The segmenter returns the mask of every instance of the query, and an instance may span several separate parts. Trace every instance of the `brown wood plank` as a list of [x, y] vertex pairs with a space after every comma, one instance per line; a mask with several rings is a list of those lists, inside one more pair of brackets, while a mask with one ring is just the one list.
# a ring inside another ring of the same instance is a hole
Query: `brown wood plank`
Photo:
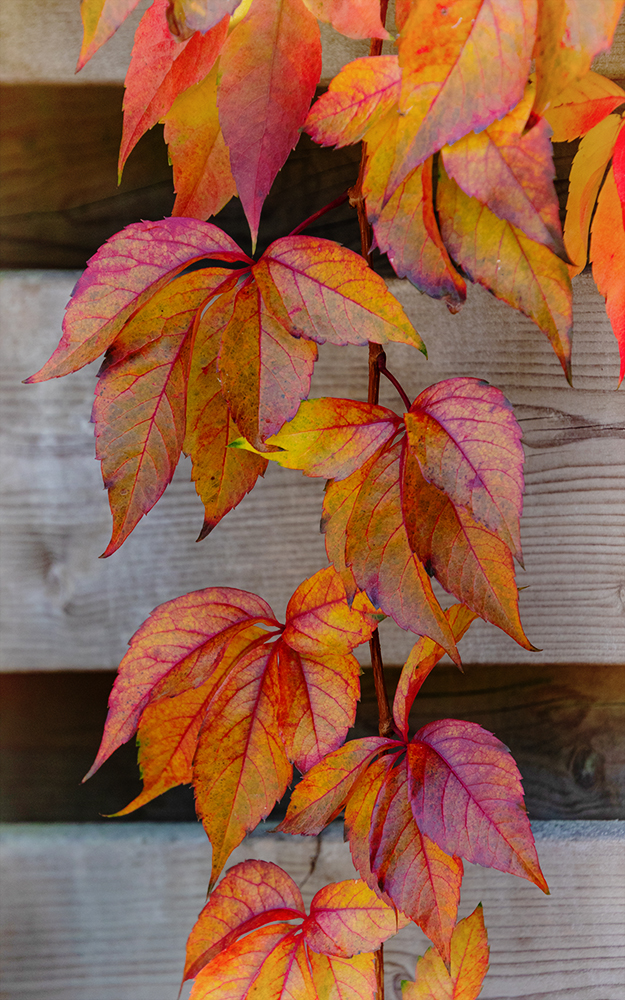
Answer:
[[[456, 718], [479, 723], [508, 745], [522, 773], [528, 812], [532, 819], [625, 819], [625, 687], [622, 667], [572, 664], [556, 666], [467, 665], [463, 675], [450, 665], [437, 668], [420, 692], [412, 714], [413, 730], [439, 718]], [[0, 820], [15, 822], [93, 821], [126, 805], [141, 791], [134, 740], [119, 750], [85, 786], [78, 783], [93, 761], [99, 745], [114, 672], [69, 672], [0, 674], [0, 751]], [[191, 790], [179, 787], [125, 818], [122, 822], [188, 820], [195, 816]], [[365, 671], [361, 680], [361, 701], [351, 738], [377, 734], [377, 709], [370, 670]], [[389, 667], [386, 671], [391, 698], [401, 669]], [[284, 815], [284, 802], [275, 813]]]
[[[126, 828], [86, 825], [4, 827], [2, 884], [5, 921], [2, 982], [5, 996], [22, 1000], [169, 1000], [176, 996], [182, 968], [185, 941], [205, 897], [210, 867], [210, 848], [198, 825], [140, 825]], [[481, 900], [489, 936], [490, 966], [480, 998], [489, 1000], [621, 1000], [625, 978], [623, 923], [625, 919], [625, 843], [619, 823], [534, 823], [539, 858], [552, 892], [547, 897], [527, 881], [467, 864], [459, 915], [466, 916]], [[318, 838], [289, 837], [269, 831], [249, 838], [231, 855], [229, 866], [254, 857], [273, 862], [287, 870], [301, 888], [306, 905], [324, 884], [356, 875], [340, 827], [333, 825]], [[413, 978], [417, 957], [426, 951], [428, 940], [411, 924], [385, 944], [386, 1000], [401, 1000], [401, 980]]]

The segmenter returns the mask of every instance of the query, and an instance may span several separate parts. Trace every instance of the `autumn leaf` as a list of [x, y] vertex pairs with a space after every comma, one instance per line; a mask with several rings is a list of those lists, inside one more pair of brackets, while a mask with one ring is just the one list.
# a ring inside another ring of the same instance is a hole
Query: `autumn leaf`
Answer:
[[167, 18], [172, 35], [181, 41], [190, 38], [194, 32], [207, 33], [227, 15], [232, 15], [240, 4], [240, 0], [170, 0], [167, 9]]
[[477, 1000], [489, 965], [489, 950], [481, 902], [469, 917], [459, 921], [452, 935], [449, 968], [445, 964], [440, 956], [432, 947], [418, 959], [415, 982], [402, 982], [402, 1000]]
[[[408, 739], [409, 714], [415, 698], [425, 680], [436, 664], [445, 654], [445, 650], [431, 639], [422, 636], [413, 647], [402, 670], [394, 698], [393, 709], [393, 718], [398, 729], [404, 739]], [[444, 612], [452, 629], [456, 642], [460, 641], [477, 614], [461, 604], [455, 604]]]
[[168, 0], [157, 0], [145, 13], [137, 29], [130, 65], [125, 78], [124, 113], [123, 132], [119, 157], [119, 172], [120, 176], [129, 154], [143, 134], [164, 117], [179, 96], [190, 87], [200, 83], [209, 73], [219, 55], [227, 34], [228, 18], [225, 18], [206, 35], [198, 33], [181, 42], [172, 36], [167, 21]]
[[164, 117], [164, 135], [172, 165], [176, 198], [172, 211], [172, 216], [184, 216], [205, 219], [219, 212], [237, 192], [230, 168], [229, 152], [223, 138], [216, 105], [218, 66], [214, 68], [202, 82], [190, 87], [178, 96]]
[[262, 205], [275, 177], [297, 142], [321, 74], [321, 46], [317, 21], [300, 0], [254, 0], [249, 10], [228, 36], [220, 57], [219, 116], [225, 140], [229, 148], [231, 166], [237, 189], [250, 226], [252, 241], [255, 247]]
[[[398, 39], [399, 59], [402, 75], [399, 112], [411, 115], [413, 126], [404, 132], [397, 145], [386, 195], [387, 200], [412, 170], [447, 143], [452, 143], [472, 130], [481, 130], [511, 110], [521, 100], [529, 72], [536, 19], [536, 3], [531, 0], [508, 0], [504, 3], [487, 0], [453, 0], [443, 6], [434, 0], [422, 0], [413, 6]], [[493, 45], [497, 46], [497, 58], [492, 58]]]
[[621, 126], [613, 151], [613, 168], [615, 183], [621, 204], [624, 222], [625, 226], [625, 127]]
[[65, 315], [61, 341], [49, 361], [27, 382], [39, 382], [75, 371], [99, 357], [114, 341], [126, 323], [137, 310], [186, 267], [203, 258], [250, 263], [249, 259], [232, 239], [214, 225], [196, 220], [168, 218], [157, 222], [144, 222], [132, 224], [109, 239], [91, 259], [75, 287]]
[[377, 38], [384, 39], [389, 37], [388, 33], [384, 28], [380, 19], [380, 9], [379, 0], [304, 0], [305, 5], [318, 20], [330, 22], [336, 30], [348, 37], [361, 39], [370, 38]]
[[[599, 291], [606, 299], [606, 310], [619, 346], [620, 360], [619, 386], [625, 376], [625, 207], [619, 196], [615, 179], [615, 169], [613, 166], [608, 173], [598, 198], [596, 211], [592, 224], [590, 255], [592, 261], [593, 275]], [[621, 126], [620, 136], [621, 145], [625, 134], [625, 126]]]
[[545, 118], [553, 129], [552, 142], [571, 141], [585, 134], [597, 125], [608, 115], [625, 102], [625, 91], [615, 82], [590, 70], [581, 80], [573, 83], [564, 89], [545, 112]]
[[[196, 977], [191, 996], [195, 1000], [243, 1000], [256, 996], [269, 1000], [298, 996], [317, 998], [339, 996], [349, 1000], [368, 1000], [375, 985], [372, 951], [397, 930], [398, 922], [394, 909], [386, 906], [362, 881], [350, 880], [325, 886], [313, 897], [309, 916], [305, 914], [299, 891], [290, 877], [274, 864], [261, 861], [246, 861], [230, 869], [205, 906], [189, 939], [184, 979]], [[301, 918], [299, 926], [277, 920]]]
[[535, 87], [530, 83], [521, 102], [502, 119], [493, 123], [478, 134], [472, 133], [443, 148], [442, 157], [447, 174], [455, 180], [465, 193], [477, 199], [501, 219], [511, 222], [531, 239], [547, 246], [560, 256], [564, 256], [558, 201], [553, 181], [555, 173], [550, 136], [551, 129], [545, 120], [538, 118], [529, 126], [528, 122], [534, 101]]
[[586, 265], [588, 254], [590, 227], [599, 191], [604, 179], [623, 120], [617, 115], [608, 115], [582, 138], [572, 164], [569, 180], [569, 189], [564, 230], [565, 247], [570, 258], [574, 263], [573, 274], [580, 273]]
[[81, 15], [83, 26], [83, 39], [80, 53], [75, 72], [78, 72], [95, 53], [115, 32], [120, 25], [133, 10], [137, 6], [138, 0], [81, 0]]
[[591, 17], [585, 0], [541, 0], [539, 5], [536, 38], [533, 55], [535, 62], [537, 86], [535, 112], [542, 115], [558, 97], [567, 86], [583, 78], [589, 70], [594, 56], [610, 48], [617, 23], [623, 7], [623, 0], [593, 0]]
[[443, 239], [451, 256], [471, 280], [484, 286], [496, 296], [531, 318], [548, 337], [569, 381], [571, 377], [571, 362], [572, 294], [568, 266], [546, 247], [530, 239], [512, 223], [499, 218], [477, 199], [468, 197], [442, 170], [438, 186], [437, 205]]
[[331, 82], [327, 91], [318, 98], [307, 117], [304, 128], [319, 145], [340, 147], [358, 142], [383, 118], [396, 107], [400, 92], [401, 74], [397, 56], [377, 56], [357, 59], [345, 65]]

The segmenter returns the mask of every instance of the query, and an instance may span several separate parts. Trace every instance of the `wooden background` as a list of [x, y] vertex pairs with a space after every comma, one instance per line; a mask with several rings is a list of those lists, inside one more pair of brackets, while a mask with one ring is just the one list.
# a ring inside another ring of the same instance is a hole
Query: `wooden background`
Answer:
[[[159, 1000], [174, 996], [181, 944], [202, 899], [206, 849], [195, 826], [189, 789], [176, 789], [123, 821], [102, 821], [102, 815], [126, 804], [139, 790], [133, 745], [122, 748], [85, 787], [79, 784], [97, 749], [112, 679], [128, 638], [155, 605], [187, 591], [211, 585], [235, 586], [261, 593], [280, 615], [294, 587], [326, 562], [318, 524], [323, 484], [276, 467], [203, 544], [194, 543], [203, 517], [184, 460], [163, 499], [111, 560], [97, 560], [108, 540], [110, 515], [94, 455], [90, 412], [96, 366], [59, 381], [28, 387], [20, 381], [41, 365], [57, 343], [65, 303], [85, 261], [107, 237], [138, 218], [160, 218], [171, 210], [174, 189], [159, 126], [131, 154], [120, 189], [115, 184], [123, 74], [134, 28], [127, 24], [79, 77], [72, 76], [81, 30], [70, 0], [21, 0], [18, 17], [6, 4], [0, 10], [0, 130], [0, 249], [4, 271], [0, 284], [0, 459], [1, 595], [0, 676], [1, 818], [7, 821], [5, 899], [10, 926], [5, 995], [10, 1000]], [[621, 820], [625, 819], [625, 401], [616, 388], [619, 351], [590, 275], [575, 280], [574, 388], [568, 387], [549, 344], [532, 323], [477, 288], [458, 317], [395, 278], [391, 285], [427, 343], [430, 359], [394, 344], [388, 361], [411, 396], [438, 379], [469, 374], [493, 381], [510, 397], [524, 432], [527, 489], [522, 527], [525, 567], [518, 575], [522, 620], [539, 653], [529, 654], [492, 626], [476, 622], [461, 645], [465, 675], [444, 662], [430, 677], [415, 706], [414, 725], [447, 715], [479, 722], [506, 742], [520, 765], [530, 817], [539, 822], [541, 858], [558, 873], [554, 910], [541, 910], [529, 886], [475, 868], [466, 899], [484, 897], [494, 950], [494, 968], [483, 996], [560, 1000], [621, 1000], [625, 982], [611, 889], [625, 870]], [[354, 183], [359, 150], [318, 150], [304, 136], [277, 180], [263, 214], [260, 243], [266, 245]], [[312, 394], [366, 397], [366, 351], [322, 347]], [[309, 231], [358, 249], [357, 227], [351, 209], [343, 206]], [[139, 905], [157, 913], [143, 935], [151, 962], [132, 963], [125, 940]], [[381, 629], [391, 688], [412, 640], [387, 621]], [[269, 857], [287, 852], [299, 880], [306, 880], [313, 840], [265, 841]], [[625, 24], [622, 19], [614, 48], [595, 67], [623, 84], [625, 77]], [[375, 704], [367, 669], [354, 736], [376, 731]], [[85, 873], [95, 871], [106, 913], [89, 943], [82, 923], [95, 904]], [[361, 51], [356, 43], [337, 48], [325, 33], [324, 80]], [[247, 249], [245, 222], [235, 199], [216, 220]], [[556, 148], [558, 190], [563, 205], [574, 143]], [[343, 847], [333, 840], [337, 867], [318, 871], [318, 879], [350, 877]], [[398, 945], [403, 979], [425, 942]], [[389, 980], [390, 997], [400, 996], [394, 957]], [[147, 889], [128, 887], [144, 866]], [[394, 391], [384, 384], [382, 403], [396, 406]], [[82, 825], [33, 828], [21, 824], [57, 822]], [[592, 828], [581, 849], [569, 839]], [[390, 277], [386, 258], [377, 258], [376, 269]], [[583, 932], [574, 912], [585, 901]], [[196, 857], [183, 877], [182, 860]]]

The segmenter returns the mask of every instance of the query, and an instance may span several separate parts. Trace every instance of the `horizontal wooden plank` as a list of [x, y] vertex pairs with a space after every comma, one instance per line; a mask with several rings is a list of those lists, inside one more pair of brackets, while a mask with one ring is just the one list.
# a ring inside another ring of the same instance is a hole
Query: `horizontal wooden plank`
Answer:
[[[523, 778], [526, 805], [531, 819], [625, 819], [625, 688], [621, 666], [565, 665], [466, 666], [464, 675], [451, 665], [437, 667], [418, 696], [412, 715], [413, 730], [439, 718], [457, 718], [475, 722], [492, 732], [510, 748]], [[141, 789], [134, 740], [123, 746], [85, 786], [79, 782], [93, 762], [100, 741], [114, 672], [64, 672], [0, 674], [0, 820], [15, 822], [94, 821], [127, 805]], [[180, 786], [129, 816], [124, 822], [193, 820], [196, 814], [190, 788]], [[361, 677], [361, 700], [351, 738], [377, 734], [377, 707], [370, 669]], [[399, 667], [387, 667], [387, 682], [391, 698], [399, 676]], [[284, 815], [287, 798], [273, 812], [273, 818]]]
[[[325, 563], [323, 539], [318, 530], [323, 483], [276, 467], [200, 546], [195, 543], [203, 516], [184, 460], [164, 497], [112, 559], [98, 561], [108, 539], [110, 516], [93, 451], [93, 429], [89, 422], [95, 368], [38, 386], [23, 386], [20, 381], [40, 366], [56, 344], [63, 310], [77, 274], [17, 272], [5, 275], [0, 287], [3, 330], [0, 381], [2, 399], [2, 670], [116, 668], [129, 637], [155, 606], [181, 593], [211, 585], [235, 586], [262, 594], [280, 615], [296, 585]], [[542, 653], [527, 653], [494, 627], [478, 621], [462, 642], [466, 663], [623, 663], [625, 644], [624, 507], [625, 409], [622, 392], [617, 394], [618, 348], [591, 277], [576, 279], [576, 318], [573, 372], [575, 388], [568, 387], [547, 341], [530, 322], [476, 287], [457, 317], [404, 282], [391, 283], [429, 347], [429, 361], [413, 349], [391, 344], [389, 363], [412, 397], [433, 381], [456, 375], [480, 376], [501, 387], [515, 406], [526, 434], [526, 496], [522, 530], [526, 569], [519, 572], [521, 612], [528, 635]], [[361, 348], [334, 348], [322, 347], [312, 394], [366, 398], [366, 359]], [[412, 640], [388, 621], [381, 628], [388, 662], [402, 663]], [[382, 403], [396, 406], [395, 391], [384, 383]]]
[[[185, 939], [204, 900], [210, 867], [210, 847], [196, 824], [142, 824], [132, 827], [63, 824], [56, 826], [5, 826], [2, 833], [4, 935], [2, 973], [3, 996], [18, 1000], [165, 1000], [175, 997], [181, 976]], [[460, 909], [463, 917], [482, 901], [490, 946], [490, 967], [480, 997], [484, 1000], [621, 1000], [625, 983], [625, 848], [624, 823], [533, 823], [540, 860], [552, 894], [547, 897], [527, 881], [467, 864]], [[301, 888], [306, 904], [323, 884], [356, 876], [345, 843], [336, 823], [318, 838], [287, 837], [267, 830], [249, 838], [230, 856], [232, 865], [252, 857], [275, 862], [288, 871]], [[429, 942], [413, 924], [385, 944], [386, 1000], [401, 1000], [401, 980], [413, 978], [417, 957], [425, 952]]]

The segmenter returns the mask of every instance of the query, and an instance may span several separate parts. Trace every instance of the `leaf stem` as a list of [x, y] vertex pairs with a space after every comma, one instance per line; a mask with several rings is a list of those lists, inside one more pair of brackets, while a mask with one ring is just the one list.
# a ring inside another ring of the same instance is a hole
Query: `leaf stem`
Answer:
[[386, 367], [386, 359], [383, 351], [377, 356], [377, 365], [380, 373], [384, 375], [392, 384], [400, 396], [407, 411], [410, 410], [411, 404], [409, 398], [401, 385], [397, 379]]
[[314, 223], [316, 220], [348, 200], [349, 196], [349, 192], [345, 192], [306, 219], [287, 235], [292, 236], [297, 235]]
[[383, 948], [383, 944], [374, 952], [374, 962], [376, 978], [376, 985], [377, 989], [376, 996], [376, 1000], [384, 1000], [384, 971]]

